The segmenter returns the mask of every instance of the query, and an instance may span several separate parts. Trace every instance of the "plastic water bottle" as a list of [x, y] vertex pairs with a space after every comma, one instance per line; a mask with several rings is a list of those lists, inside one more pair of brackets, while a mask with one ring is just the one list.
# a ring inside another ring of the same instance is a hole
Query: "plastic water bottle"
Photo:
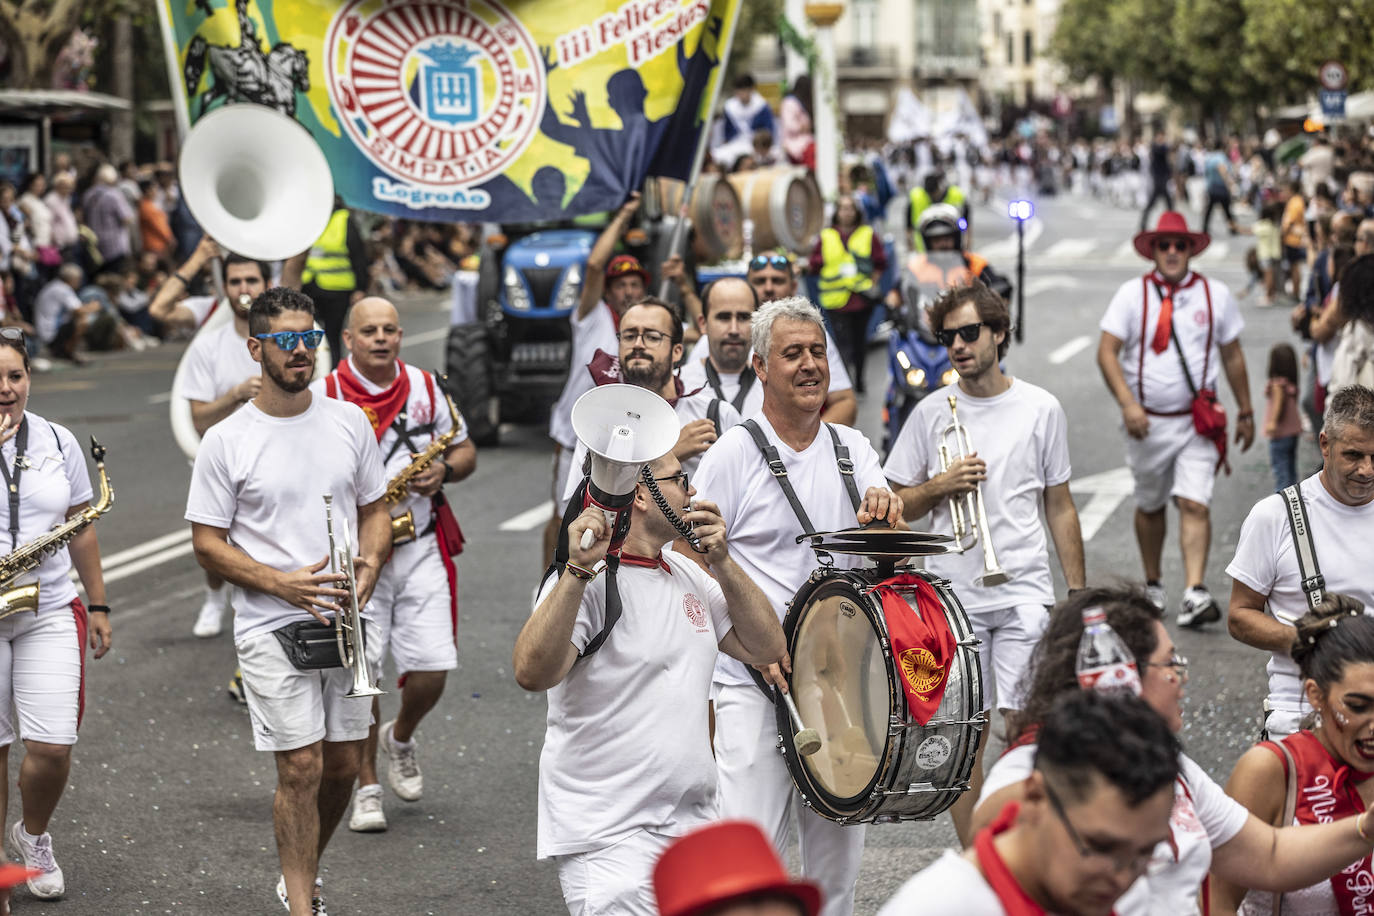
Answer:
[[1076, 662], [1076, 674], [1080, 687], [1104, 693], [1128, 692], [1138, 696], [1141, 692], [1141, 683], [1137, 665], [1130, 650], [1107, 622], [1105, 612], [1099, 607], [1088, 607], [1082, 613], [1084, 629], [1079, 645]]

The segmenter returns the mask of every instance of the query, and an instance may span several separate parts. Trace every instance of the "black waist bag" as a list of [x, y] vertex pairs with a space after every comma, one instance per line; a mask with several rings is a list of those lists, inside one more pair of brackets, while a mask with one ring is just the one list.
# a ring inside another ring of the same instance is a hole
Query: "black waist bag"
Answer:
[[[313, 620], [290, 623], [273, 631], [290, 662], [299, 670], [312, 670], [344, 667], [339, 650], [335, 625], [325, 625]], [[366, 621], [360, 621], [366, 641]]]

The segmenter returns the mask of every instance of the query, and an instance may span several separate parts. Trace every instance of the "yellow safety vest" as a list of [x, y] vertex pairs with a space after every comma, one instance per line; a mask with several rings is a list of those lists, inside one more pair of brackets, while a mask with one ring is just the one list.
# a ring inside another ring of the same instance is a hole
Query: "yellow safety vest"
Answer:
[[[910, 191], [909, 197], [910, 205], [910, 226], [912, 231], [917, 229], [919, 219], [924, 210], [934, 202], [923, 186], [918, 186]], [[961, 211], [966, 201], [966, 197], [960, 186], [954, 185], [948, 187], [944, 198], [941, 202], [950, 204]], [[920, 252], [925, 252], [924, 241], [919, 231], [913, 231], [912, 250]]]
[[325, 230], [310, 251], [301, 278], [303, 284], [314, 283], [320, 290], [339, 291], [351, 291], [357, 288], [357, 283], [348, 253], [346, 241], [349, 211], [341, 208], [333, 213]]
[[833, 228], [824, 228], [821, 233], [822, 264], [819, 283], [821, 306], [832, 310], [844, 308], [853, 294], [865, 292], [873, 287], [872, 269], [873, 229], [867, 225], [859, 225], [850, 236], [847, 247], [842, 241], [839, 232]]

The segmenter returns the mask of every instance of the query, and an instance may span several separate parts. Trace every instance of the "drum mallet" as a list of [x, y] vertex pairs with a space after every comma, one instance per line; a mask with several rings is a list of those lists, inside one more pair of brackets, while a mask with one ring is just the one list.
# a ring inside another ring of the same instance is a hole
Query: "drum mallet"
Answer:
[[789, 693], [781, 693], [782, 697], [785, 703], [796, 731], [794, 735], [794, 742], [797, 752], [802, 756], [811, 756], [821, 748], [821, 740], [818, 733], [814, 728], [805, 728], [797, 709]]

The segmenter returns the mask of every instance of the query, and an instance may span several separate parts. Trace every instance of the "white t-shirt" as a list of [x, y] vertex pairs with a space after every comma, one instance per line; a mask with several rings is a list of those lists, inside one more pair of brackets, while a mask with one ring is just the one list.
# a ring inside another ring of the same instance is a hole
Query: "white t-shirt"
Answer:
[[[1120, 285], [1100, 323], [1100, 329], [1124, 342], [1119, 357], [1129, 389], [1139, 402], [1149, 410], [1165, 413], [1188, 410], [1192, 398], [1174, 343], [1155, 354], [1152, 344], [1159, 317], [1161, 299], [1155, 284], [1136, 277]], [[1189, 375], [1196, 386], [1206, 367], [1205, 387], [1216, 389], [1221, 363], [1219, 347], [1239, 339], [1244, 323], [1234, 296], [1224, 283], [1190, 272], [1174, 295], [1172, 324], [1187, 359]], [[1212, 308], [1212, 352], [1206, 355], [1208, 332], [1208, 289]], [[1142, 336], [1142, 285], [1148, 289], [1148, 303]]]
[[[1049, 391], [1015, 378], [1007, 391], [990, 398], [973, 397], [951, 384], [921, 400], [900, 430], [884, 469], [889, 480], [904, 487], [925, 482], [940, 473], [938, 446], [950, 421], [948, 395], [956, 395], [959, 420], [967, 428], [973, 449], [987, 462], [987, 478], [982, 485], [984, 502], [998, 561], [1014, 577], [1006, 584], [985, 589], [973, 583], [985, 568], [982, 542], [968, 551], [927, 557], [926, 568], [952, 581], [965, 609], [971, 611], [998, 609], [1024, 604], [1054, 604], [1054, 596], [1045, 530], [1040, 518], [1044, 489], [1067, 482], [1071, 475], [1066, 416], [1057, 399]], [[947, 534], [953, 531], [948, 499], [940, 501], [930, 515], [930, 530]]]
[[[405, 369], [410, 377], [409, 397], [402, 414], [412, 442], [420, 449], [452, 429], [452, 419], [438, 382], [434, 383], [432, 404], [425, 371], [406, 364]], [[377, 443], [385, 477], [388, 481], [411, 463], [411, 452], [399, 438], [393, 424]], [[428, 526], [432, 512], [430, 498], [410, 494], [399, 504], [391, 507], [392, 517], [403, 516], [407, 510], [412, 512], [416, 531], [421, 532]], [[384, 390], [364, 377], [349, 356], [348, 361], [355, 377], [371, 395]], [[310, 391], [317, 397], [327, 397], [325, 377], [311, 382]], [[467, 440], [468, 435], [465, 423], [451, 445], [456, 445]], [[428, 432], [416, 429], [432, 423], [434, 428]]]
[[[16, 542], [12, 547], [8, 533], [10, 519], [8, 498], [0, 495], [0, 553], [8, 553], [44, 534], [63, 521], [70, 507], [91, 500], [93, 492], [83, 452], [74, 435], [66, 428], [26, 410], [24, 415], [28, 430], [25, 457], [27, 467], [20, 471], [19, 494], [19, 528]], [[38, 569], [20, 577], [15, 584], [38, 582], [40, 586], [38, 611], [42, 613], [67, 606], [78, 594], [69, 576], [72, 565], [68, 549], [63, 548], [44, 558]], [[13, 438], [0, 449], [0, 459], [13, 473], [17, 444]]]
[[187, 296], [180, 300], [178, 304], [188, 309], [194, 317], [194, 324], [197, 328], [204, 324], [214, 307], [215, 303], [215, 296]]
[[[844, 361], [839, 355], [839, 348], [827, 326], [824, 330], [827, 344], [827, 357], [830, 373], [829, 394], [852, 389], [853, 385]], [[697, 340], [684, 363], [682, 377], [689, 390], [707, 381], [701, 362], [709, 356], [709, 340], [704, 334]], [[740, 414], [747, 418], [754, 416], [762, 406], [762, 390], [756, 394], [750, 393]], [[727, 385], [726, 378], [722, 374], [722, 385], [732, 399], [737, 389], [738, 381], [737, 375], [732, 385]], [[752, 348], [746, 357], [747, 364], [752, 364]], [[690, 368], [693, 372], [690, 382], [687, 373]], [[752, 403], [757, 397], [757, 404]]]
[[603, 300], [587, 316], [579, 319], [576, 309], [570, 316], [571, 334], [571, 353], [569, 374], [563, 390], [551, 410], [549, 435], [564, 448], [573, 449], [577, 442], [571, 419], [571, 411], [578, 398], [596, 385], [587, 367], [599, 349], [613, 355], [619, 352], [616, 334], [616, 320], [611, 308]]
[[878, 912], [878, 916], [985, 916], [1004, 916], [1006, 910], [976, 865], [954, 850], [945, 850], [939, 859], [906, 881]]
[[[680, 397], [672, 405], [682, 427], [697, 420], [707, 418], [711, 401], [715, 399], [708, 388], [690, 397]], [[583, 469], [587, 454], [587, 447], [579, 439], [574, 450], [569, 473], [557, 511], [561, 515], [583, 480]], [[719, 409], [719, 422], [722, 432], [742, 422], [742, 418], [729, 403], [721, 402]], [[681, 461], [682, 469], [688, 473], [689, 478], [694, 477], [705, 452]]]
[[[1242, 525], [1234, 557], [1225, 571], [1236, 580], [1268, 598], [1267, 611], [1278, 620], [1290, 625], [1308, 611], [1283, 495], [1272, 493], [1254, 506]], [[1346, 506], [1329, 494], [1318, 473], [1300, 482], [1300, 491], [1304, 501], [1318, 562], [1328, 592], [1346, 593], [1366, 604], [1366, 613], [1374, 613], [1374, 581], [1368, 576], [1369, 545], [1374, 542], [1374, 502], [1361, 507]], [[1308, 708], [1302, 693], [1299, 669], [1286, 652], [1273, 652], [1267, 667], [1271, 707], [1288, 712], [1305, 713]]]
[[[207, 431], [196, 457], [185, 516], [186, 520], [229, 530], [229, 542], [258, 563], [286, 572], [319, 562], [330, 553], [323, 496], [332, 493], [336, 535], [345, 521], [356, 551], [358, 544], [357, 507], [379, 500], [386, 487], [373, 429], [360, 408], [344, 402], [314, 396], [303, 414], [284, 418], [267, 416], [251, 401]], [[242, 587], [235, 603], [235, 642], [311, 617], [307, 613], [268, 593]]]
[[[597, 653], [577, 662], [562, 682], [548, 691], [547, 729], [540, 763], [537, 857], [544, 858], [605, 848], [641, 828], [674, 837], [717, 818], [716, 769], [708, 738], [707, 701], [719, 644], [732, 627], [720, 585], [690, 560], [666, 549], [662, 554], [671, 571], [620, 564], [617, 579], [623, 614]], [[605, 575], [586, 586], [570, 641], [581, 652], [604, 625]], [[551, 577], [536, 602], [537, 608], [557, 582]]]
[[39, 292], [35, 298], [33, 309], [35, 330], [40, 340], [46, 344], [52, 343], [61, 328], [83, 304], [75, 289], [60, 279], [55, 279], [48, 282]]
[[[1198, 913], [1196, 898], [1211, 865], [1213, 850], [1231, 840], [1240, 832], [1249, 816], [1247, 809], [1231, 797], [1188, 756], [1180, 755], [1180, 779], [1175, 784], [1175, 800], [1170, 819], [1172, 843], [1159, 843], [1146, 874], [1137, 879], [1115, 905], [1116, 916], [1179, 916]], [[1033, 770], [1036, 749], [1035, 745], [1023, 745], [1006, 752], [987, 773], [979, 803], [1007, 786], [1024, 781]]]
[[[682, 366], [679, 377], [688, 391], [704, 387], [702, 394], [710, 393], [712, 397], [722, 397], [726, 404], [733, 405], [739, 393], [741, 373], [718, 373], [720, 384], [720, 393], [716, 393], [709, 384], [704, 361], [693, 359]], [[764, 395], [762, 382], [755, 377], [747, 390], [738, 412], [742, 418], [749, 418], [757, 415], [762, 409]], [[835, 391], [835, 379], [832, 375], [830, 391]]]
[[[737, 426], [729, 430], [706, 452], [693, 482], [701, 498], [714, 501], [720, 506], [732, 557], [764, 593], [781, 621], [790, 601], [812, 571], [820, 565], [809, 545], [795, 543], [803, 528], [746, 427]], [[776, 447], [792, 485], [816, 531], [821, 532], [857, 528], [856, 512], [838, 469], [833, 442], [823, 424], [809, 446], [799, 453], [781, 441], [763, 414], [755, 418], [768, 440]], [[860, 499], [869, 487], [887, 487], [877, 455], [862, 432], [839, 424], [833, 426], [849, 452]], [[752, 684], [744, 665], [733, 658], [721, 657], [715, 678], [723, 684]], [[834, 565], [841, 570], [866, 566], [865, 558], [835, 554]]]
[[261, 365], [254, 360], [248, 348], [247, 339], [239, 334], [233, 321], [228, 321], [195, 337], [183, 357], [184, 364], [180, 394], [189, 400], [209, 403], [218, 399], [250, 377], [259, 377], [262, 373]]

